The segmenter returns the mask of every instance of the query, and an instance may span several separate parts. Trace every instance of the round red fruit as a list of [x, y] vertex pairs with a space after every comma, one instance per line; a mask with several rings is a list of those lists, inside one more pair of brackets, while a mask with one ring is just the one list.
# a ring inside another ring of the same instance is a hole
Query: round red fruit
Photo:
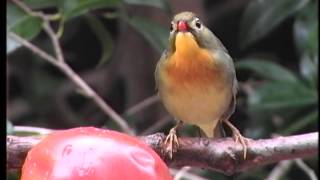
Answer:
[[136, 180], [171, 180], [172, 178], [166, 165], [158, 155], [149, 147], [138, 139], [125, 134], [114, 131], [101, 129], [90, 127], [82, 127], [66, 130], [58, 131], [49, 135], [31, 149], [28, 154], [23, 166], [21, 180], [89, 180]]

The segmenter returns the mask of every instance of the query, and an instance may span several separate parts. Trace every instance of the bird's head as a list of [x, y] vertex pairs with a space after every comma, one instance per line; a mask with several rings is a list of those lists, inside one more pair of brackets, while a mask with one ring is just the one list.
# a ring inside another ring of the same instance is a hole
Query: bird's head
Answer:
[[222, 45], [220, 42], [214, 35], [195, 14], [187, 11], [176, 14], [171, 22], [170, 30], [169, 43], [169, 51], [174, 52], [176, 49], [177, 44], [176, 41], [177, 36], [185, 36], [187, 35], [190, 39], [191, 38], [196, 42], [199, 47], [209, 49], [220, 48], [218, 47]]

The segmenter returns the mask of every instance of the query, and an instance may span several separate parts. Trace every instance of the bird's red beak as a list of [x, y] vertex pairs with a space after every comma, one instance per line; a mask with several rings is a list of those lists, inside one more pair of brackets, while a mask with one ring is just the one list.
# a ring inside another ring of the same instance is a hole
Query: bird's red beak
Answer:
[[177, 25], [177, 30], [179, 31], [183, 31], [181, 32], [186, 31], [187, 31], [188, 27], [187, 22], [185, 21], [179, 21]]

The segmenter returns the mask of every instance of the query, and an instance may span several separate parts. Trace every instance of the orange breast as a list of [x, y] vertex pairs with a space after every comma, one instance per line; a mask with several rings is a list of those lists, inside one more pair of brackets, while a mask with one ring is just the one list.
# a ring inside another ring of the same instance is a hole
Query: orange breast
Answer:
[[176, 50], [175, 52], [168, 61], [165, 69], [166, 71], [167, 79], [177, 86], [181, 85], [182, 86], [190, 85], [195, 86], [201, 88], [205, 86], [214, 84], [219, 87], [219, 80], [221, 77], [221, 72], [215, 65], [213, 57], [208, 51], [198, 46], [198, 45], [191, 33], [178, 33], [176, 37], [175, 46], [176, 44]]
[[206, 50], [198, 46], [198, 45], [191, 33], [185, 32], [187, 33], [177, 33], [175, 42], [176, 48], [174, 53], [165, 61], [163, 63], [158, 72], [159, 80], [159, 93], [166, 109], [176, 118], [185, 122], [195, 124], [204, 130], [209, 137], [213, 137], [213, 131], [221, 116], [229, 106], [232, 95], [230, 83], [227, 82], [228, 77], [227, 73], [220, 67], [215, 62], [214, 56]]

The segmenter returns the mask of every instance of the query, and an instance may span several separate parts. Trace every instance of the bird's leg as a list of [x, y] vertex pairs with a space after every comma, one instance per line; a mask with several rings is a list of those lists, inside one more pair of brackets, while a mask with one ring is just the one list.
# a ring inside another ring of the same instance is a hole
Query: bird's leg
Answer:
[[206, 137], [206, 135], [202, 132], [201, 128], [197, 126], [197, 130], [198, 136], [199, 138]]
[[177, 124], [171, 129], [170, 130], [170, 131], [165, 140], [164, 143], [167, 147], [166, 148], [166, 152], [169, 153], [169, 156], [171, 160], [173, 156], [173, 153], [177, 152], [178, 147], [179, 149], [179, 144], [177, 136], [177, 130], [183, 123], [183, 122], [179, 120]]
[[228, 119], [226, 119], [222, 121], [225, 122], [230, 128], [232, 130], [233, 138], [236, 143], [240, 142], [240, 143], [243, 147], [244, 155], [244, 159], [246, 159], [247, 149], [249, 140], [241, 135], [239, 130], [234, 126], [231, 123]]

